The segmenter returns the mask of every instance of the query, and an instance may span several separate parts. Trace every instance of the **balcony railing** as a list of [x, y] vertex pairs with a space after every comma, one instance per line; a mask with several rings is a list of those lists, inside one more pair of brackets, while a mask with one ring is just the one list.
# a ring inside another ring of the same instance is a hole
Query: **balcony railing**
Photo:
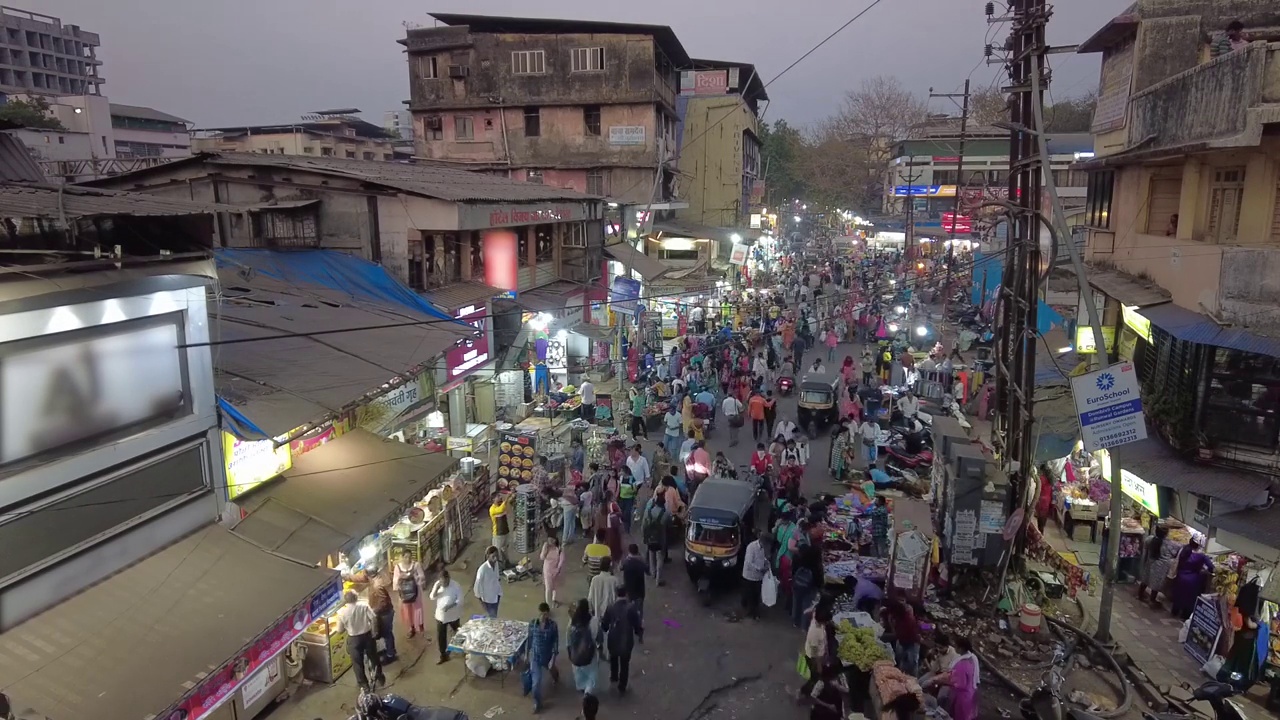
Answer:
[[674, 107], [676, 103], [676, 88], [662, 76], [662, 74], [655, 71], [654, 82], [655, 93], [658, 99], [670, 106]]
[[1229, 53], [1162, 81], [1134, 95], [1130, 101], [1127, 147], [1155, 150], [1212, 141], [1216, 147], [1240, 147], [1257, 145], [1261, 138], [1262, 120], [1257, 116], [1263, 104], [1280, 101], [1266, 83], [1267, 71], [1276, 72], [1275, 60], [1280, 54], [1280, 43], [1255, 42], [1243, 49]]

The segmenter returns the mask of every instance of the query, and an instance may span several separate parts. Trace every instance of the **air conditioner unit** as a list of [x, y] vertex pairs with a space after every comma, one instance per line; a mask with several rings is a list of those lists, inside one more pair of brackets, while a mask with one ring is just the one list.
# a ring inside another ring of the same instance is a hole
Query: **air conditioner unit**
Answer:
[[450, 78], [466, 78], [469, 74], [469, 67], [462, 65], [450, 65], [448, 72]]
[[438, 116], [431, 116], [426, 119], [426, 125], [429, 130], [441, 130], [443, 125], [442, 117]]

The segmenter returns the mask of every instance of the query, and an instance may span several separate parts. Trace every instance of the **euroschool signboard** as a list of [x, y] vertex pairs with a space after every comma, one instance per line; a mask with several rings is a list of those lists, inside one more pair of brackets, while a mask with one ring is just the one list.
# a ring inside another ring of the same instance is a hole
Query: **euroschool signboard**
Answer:
[[1084, 448], [1091, 453], [1104, 448], [1110, 449], [1147, 438], [1139, 383], [1133, 363], [1122, 363], [1072, 378], [1072, 389], [1081, 427]]

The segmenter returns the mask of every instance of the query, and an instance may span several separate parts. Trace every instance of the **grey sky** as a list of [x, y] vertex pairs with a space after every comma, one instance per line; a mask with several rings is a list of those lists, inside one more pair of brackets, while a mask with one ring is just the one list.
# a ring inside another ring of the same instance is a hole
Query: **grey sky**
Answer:
[[[199, 126], [285, 122], [311, 110], [357, 106], [376, 123], [387, 109], [400, 108], [407, 95], [407, 69], [396, 40], [404, 35], [403, 23], [429, 24], [428, 11], [580, 18], [670, 24], [692, 56], [753, 62], [767, 81], [867, 4], [868, 0], [720, 0], [648, 0], [642, 3], [603, 3], [598, 0], [546, 0], [533, 4], [498, 0], [251, 0], [12, 0], [13, 5], [57, 16], [102, 36], [104, 90], [114, 101], [152, 106], [190, 119]], [[806, 124], [833, 112], [845, 90], [856, 87], [863, 77], [895, 74], [912, 90], [923, 94], [931, 86], [941, 93], [958, 88], [971, 68], [975, 89], [990, 86], [998, 69], [978, 63], [987, 29], [981, 0], [886, 0], [768, 88], [773, 101], [766, 118]], [[1130, 0], [1073, 0], [1059, 3], [1048, 33], [1051, 44], [1080, 42], [1126, 6]], [[1058, 55], [1053, 58], [1055, 98], [1076, 95], [1096, 87], [1099, 57]], [[955, 108], [942, 99], [932, 105], [937, 113]], [[1007, 26], [992, 35], [994, 43], [1003, 39]]]

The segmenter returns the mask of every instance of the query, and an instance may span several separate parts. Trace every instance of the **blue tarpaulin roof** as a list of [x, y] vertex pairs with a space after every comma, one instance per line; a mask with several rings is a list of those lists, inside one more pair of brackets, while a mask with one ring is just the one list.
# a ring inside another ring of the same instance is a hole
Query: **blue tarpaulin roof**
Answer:
[[1275, 357], [1280, 357], [1280, 339], [1263, 336], [1240, 328], [1224, 327], [1205, 315], [1171, 303], [1141, 308], [1139, 314], [1151, 321], [1153, 325], [1184, 341], [1216, 347], [1226, 348]]

